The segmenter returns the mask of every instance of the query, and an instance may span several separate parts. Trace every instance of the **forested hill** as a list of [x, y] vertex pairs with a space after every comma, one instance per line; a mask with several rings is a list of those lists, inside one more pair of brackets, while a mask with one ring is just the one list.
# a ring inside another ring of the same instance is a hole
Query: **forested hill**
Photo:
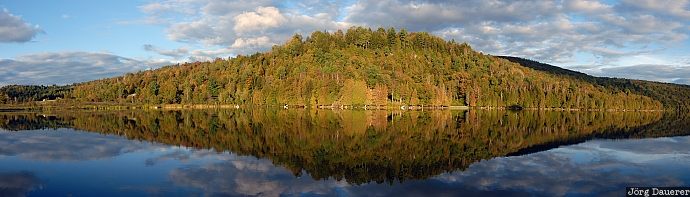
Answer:
[[9, 103], [21, 103], [37, 101], [42, 101], [43, 99], [50, 100], [61, 99], [70, 96], [71, 86], [60, 86], [54, 85], [50, 86], [28, 85], [11, 85], [7, 86], [0, 87], [0, 104]]
[[605, 87], [614, 91], [622, 91], [641, 95], [645, 95], [661, 102], [667, 109], [690, 110], [690, 86], [686, 85], [639, 80], [635, 80], [619, 78], [596, 77], [550, 65], [518, 57], [500, 56], [495, 56], [533, 69], [542, 71], [563, 77], [568, 77]]
[[433, 105], [438, 106], [461, 105], [488, 107], [520, 106], [530, 108], [630, 109], [652, 109], [688, 107], [687, 96], [674, 100], [682, 96], [662, 94], [670, 88], [687, 94], [689, 87], [620, 79], [610, 80], [601, 80], [584, 75], [553, 72], [553, 69], [536, 67], [530, 63], [521, 65], [524, 61], [508, 60], [476, 52], [468, 44], [445, 40], [427, 33], [381, 28], [375, 30], [359, 27], [354, 27], [345, 31], [329, 32], [314, 32], [306, 37], [295, 35], [285, 43], [266, 52], [226, 59], [173, 65], [154, 70], [128, 74], [118, 77], [76, 84], [71, 91], [70, 98], [83, 102], [109, 102], [151, 104], [195, 104], [202, 103], [256, 105], [300, 105], [304, 106], [331, 105], [384, 105], [388, 106], [407, 105]]

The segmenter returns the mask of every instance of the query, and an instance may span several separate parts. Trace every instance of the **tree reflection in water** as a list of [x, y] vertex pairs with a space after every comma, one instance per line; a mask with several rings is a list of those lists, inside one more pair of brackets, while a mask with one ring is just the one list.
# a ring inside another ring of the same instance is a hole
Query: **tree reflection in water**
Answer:
[[354, 184], [372, 182], [387, 183], [401, 182], [413, 179], [422, 179], [448, 172], [466, 169], [470, 164], [495, 157], [517, 155], [541, 151], [562, 145], [576, 143], [595, 138], [636, 138], [687, 135], [690, 131], [684, 130], [690, 121], [683, 115], [654, 112], [616, 112], [494, 111], [475, 110], [463, 111], [345, 111], [296, 109], [298, 110], [192, 110], [170, 111], [151, 110], [135, 111], [77, 111], [42, 113], [0, 113], [0, 127], [9, 130], [19, 130], [67, 127], [99, 133], [120, 135], [132, 139], [220, 151], [228, 151], [241, 155], [249, 155], [270, 160], [274, 163], [289, 169], [298, 177], [305, 171], [316, 180], [332, 178]]

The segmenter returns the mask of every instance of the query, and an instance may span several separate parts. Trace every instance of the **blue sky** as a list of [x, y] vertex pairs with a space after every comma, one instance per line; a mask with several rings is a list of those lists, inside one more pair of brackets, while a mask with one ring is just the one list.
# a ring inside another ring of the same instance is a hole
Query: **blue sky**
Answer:
[[[165, 27], [156, 25], [136, 24], [127, 24], [126, 21], [133, 21], [147, 16], [136, 8], [146, 2], [142, 1], [105, 1], [69, 0], [67, 1], [12, 1], [0, 3], [0, 7], [4, 8], [14, 15], [20, 16], [25, 21], [33, 25], [38, 25], [42, 31], [35, 36], [31, 41], [23, 43], [4, 43], [0, 49], [2, 54], [1, 58], [12, 58], [20, 55], [41, 52], [79, 51], [100, 52], [106, 52], [128, 57], [144, 57], [151, 56], [142, 49], [142, 43], [154, 43], [171, 47], [180, 46], [180, 44], [165, 38]], [[43, 6], [34, 6], [40, 3]]]
[[620, 77], [690, 84], [690, 0], [527, 0], [523, 1], [481, 0], [454, 1], [450, 0], [352, 0], [344, 1], [322, 0], [290, 1], [255, 0], [172, 0], [96, 1], [76, 0], [54, 1], [23, 0], [0, 2], [0, 85], [15, 84], [67, 84], [109, 77], [179, 62], [197, 61], [267, 50], [273, 45], [282, 43], [294, 33], [307, 34], [316, 30], [346, 29], [351, 26], [386, 27], [406, 28], [411, 31], [427, 31], [444, 38], [468, 43], [476, 49], [490, 54], [519, 56], [544, 62], [598, 76]]

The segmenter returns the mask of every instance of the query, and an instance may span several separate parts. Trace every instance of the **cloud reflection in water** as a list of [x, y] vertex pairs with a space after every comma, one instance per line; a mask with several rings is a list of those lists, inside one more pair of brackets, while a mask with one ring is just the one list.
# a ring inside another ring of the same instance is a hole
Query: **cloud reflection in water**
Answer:
[[133, 152], [138, 150], [147, 149], [161, 148], [166, 146], [158, 144], [136, 142], [117, 136], [100, 134], [85, 132], [76, 132], [71, 129], [61, 129], [52, 130], [43, 130], [12, 132], [0, 131], [0, 155], [9, 156], [18, 156], [25, 159], [41, 161], [78, 161], [99, 159], [115, 157], [125, 153]]
[[[311, 179], [308, 174], [298, 178], [294, 177], [289, 170], [275, 166], [268, 160], [250, 157], [230, 155], [227, 161], [175, 169], [170, 173], [170, 177], [176, 185], [201, 189], [206, 195], [235, 195], [288, 196], [308, 194], [329, 195], [341, 194], [355, 196], [411, 196], [428, 195], [431, 190], [436, 195], [447, 196], [470, 195], [495, 196], [552, 196], [575, 195], [621, 195], [626, 186], [680, 186], [690, 184], [688, 167], [689, 160], [690, 137], [673, 137], [667, 138], [620, 140], [596, 140], [574, 145], [522, 156], [496, 158], [472, 164], [466, 171], [442, 174], [426, 180], [407, 181], [402, 183], [386, 184], [371, 183], [360, 185], [349, 185], [346, 181], [326, 180], [316, 181]], [[638, 158], [656, 158], [638, 160]], [[656, 150], [649, 147], [659, 147]], [[678, 171], [663, 170], [673, 169]]]

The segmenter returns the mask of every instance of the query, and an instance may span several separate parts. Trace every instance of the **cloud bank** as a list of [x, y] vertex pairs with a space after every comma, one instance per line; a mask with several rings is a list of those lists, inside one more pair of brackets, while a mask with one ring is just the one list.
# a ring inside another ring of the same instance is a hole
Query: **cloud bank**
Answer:
[[29, 85], [52, 84], [62, 85], [116, 76], [131, 72], [153, 68], [172, 63], [168, 61], [155, 61], [153, 60], [145, 61], [128, 58], [106, 53], [80, 52], [47, 52], [45, 53], [38, 53], [20, 56], [13, 59], [0, 59], [0, 86], [4, 85], [17, 84]]
[[0, 43], [13, 43], [11, 42], [19, 43], [28, 42], [32, 40], [37, 34], [43, 31], [36, 25], [29, 24], [20, 17], [12, 14], [6, 9], [2, 9], [0, 12]]
[[[459, 2], [439, 0], [427, 1], [395, 0], [362, 0], [346, 5], [316, 1], [302, 6], [285, 6], [278, 2], [259, 1], [231, 3], [219, 0], [168, 0], [144, 5], [140, 7], [142, 11], [159, 20], [167, 13], [177, 10], [188, 17], [178, 17], [162, 18], [167, 26], [168, 37], [174, 41], [193, 42], [235, 48], [237, 53], [267, 49], [271, 44], [281, 43], [292, 34], [323, 30], [343, 29], [353, 25], [406, 28], [412, 31], [428, 31], [449, 39], [468, 42], [480, 50], [500, 55], [517, 55], [545, 61], [561, 62], [573, 57], [576, 52], [583, 52], [606, 58], [612, 58], [637, 51], [646, 51], [652, 45], [662, 45], [688, 39], [688, 1], [672, 1], [665, 3], [656, 3], [641, 1], [625, 1], [609, 4], [595, 0], [585, 1], [566, 0], [562, 1], [488, 1], [476, 0]], [[255, 42], [254, 48], [240, 44], [263, 37], [261, 42]]]
[[690, 85], [690, 66], [666, 65], [644, 64], [639, 64], [639, 65], [616, 67], [601, 68], [602, 75], [613, 77], [628, 78], [643, 79], [655, 81], [659, 81], [676, 83], [681, 84], [686, 84]]

